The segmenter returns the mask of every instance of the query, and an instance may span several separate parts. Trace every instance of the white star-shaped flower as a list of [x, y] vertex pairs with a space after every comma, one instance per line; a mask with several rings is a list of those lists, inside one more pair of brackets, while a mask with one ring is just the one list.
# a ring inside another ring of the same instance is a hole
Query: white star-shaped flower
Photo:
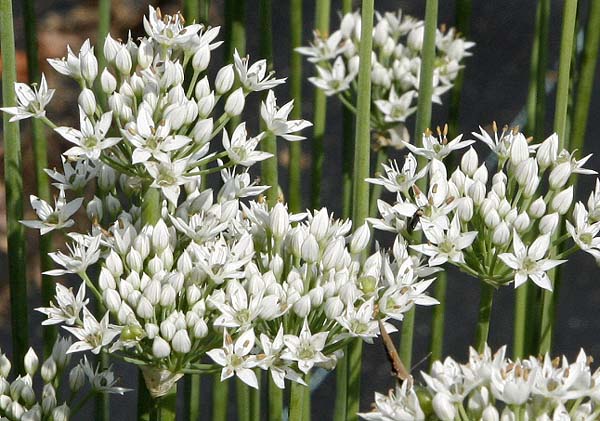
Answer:
[[109, 313], [107, 312], [99, 323], [85, 306], [83, 309], [83, 327], [75, 327], [65, 326], [64, 328], [74, 335], [79, 341], [73, 343], [67, 351], [67, 353], [77, 352], [91, 350], [92, 353], [99, 354], [101, 348], [107, 346], [116, 336], [120, 334], [120, 330], [109, 323]]
[[288, 117], [293, 107], [293, 100], [287, 103], [280, 108], [276, 105], [276, 98], [273, 91], [269, 90], [266, 100], [261, 103], [261, 116], [269, 132], [276, 136], [281, 137], [289, 141], [295, 141], [305, 139], [305, 137], [291, 134], [313, 125], [305, 120], [288, 120]]
[[232, 339], [225, 329], [223, 335], [223, 347], [208, 351], [207, 355], [224, 368], [221, 370], [221, 381], [231, 377], [235, 374], [244, 383], [254, 388], [258, 389], [258, 381], [256, 376], [252, 369], [257, 365], [256, 359], [249, 355], [255, 343], [255, 332], [251, 329], [240, 335], [234, 343]]
[[111, 125], [112, 117], [112, 111], [103, 114], [98, 122], [93, 123], [90, 119], [80, 107], [80, 131], [70, 127], [59, 127], [54, 130], [67, 140], [75, 145], [63, 153], [67, 156], [84, 156], [92, 160], [98, 160], [103, 150], [111, 147], [118, 143], [121, 139], [120, 137], [106, 137]]
[[55, 201], [55, 209], [50, 204], [34, 195], [30, 196], [31, 205], [40, 220], [25, 220], [20, 222], [29, 228], [40, 229], [41, 236], [56, 229], [67, 228], [74, 225], [74, 221], [70, 218], [81, 206], [84, 198], [77, 198], [70, 202], [66, 201], [64, 189], [60, 189], [59, 197]]
[[306, 374], [310, 371], [315, 364], [325, 363], [331, 360], [322, 353], [326, 343], [329, 332], [318, 332], [312, 336], [306, 318], [299, 336], [289, 334], [284, 336], [284, 341], [286, 348], [280, 358], [292, 361], [296, 361], [300, 370]]
[[565, 260], [554, 260], [544, 258], [550, 246], [550, 235], [546, 234], [538, 237], [530, 246], [526, 247], [516, 231], [513, 232], [513, 253], [503, 253], [498, 256], [506, 265], [515, 271], [515, 289], [526, 281], [528, 277], [536, 284], [540, 287], [552, 291], [552, 284], [546, 272], [547, 271], [565, 262]]
[[56, 90], [48, 88], [44, 73], [42, 73], [39, 89], [34, 83], [31, 87], [24, 83], [15, 83], [15, 90], [17, 102], [17, 107], [2, 107], [1, 110], [14, 116], [9, 120], [12, 122], [32, 117], [37, 118], [44, 117], [46, 113], [45, 108], [52, 98]]

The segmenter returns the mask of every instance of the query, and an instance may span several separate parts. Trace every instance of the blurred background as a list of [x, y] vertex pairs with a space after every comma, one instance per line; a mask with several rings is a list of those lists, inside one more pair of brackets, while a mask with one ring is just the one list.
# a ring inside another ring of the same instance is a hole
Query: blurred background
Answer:
[[[534, 0], [505, 0], [501, 1], [473, 1], [470, 38], [476, 44], [467, 60], [460, 110], [459, 133], [450, 133], [450, 137], [487, 127], [495, 120], [499, 125], [523, 125], [524, 108], [526, 104], [536, 4]], [[95, 43], [97, 28], [97, 1], [47, 0], [37, 4], [40, 57], [40, 64], [48, 79], [50, 87], [58, 90], [48, 111], [52, 119], [65, 125], [75, 125], [77, 120], [74, 82], [58, 75], [46, 64], [45, 58], [65, 56], [67, 43], [76, 50], [87, 37]], [[558, 309], [554, 353], [563, 353], [572, 359], [581, 347], [592, 356], [600, 356], [600, 273], [592, 257], [581, 252], [572, 257], [565, 271]], [[479, 282], [450, 269], [449, 278], [444, 354], [465, 361], [469, 344], [473, 342], [479, 295]], [[326, 152], [322, 198], [322, 204], [339, 215], [341, 208], [341, 105], [335, 97], [328, 100], [328, 124], [325, 140]], [[365, 347], [361, 410], [367, 410], [375, 391], [384, 392], [394, 384], [382, 345], [377, 342]], [[289, 32], [289, 6], [286, 0], [273, 0], [274, 69], [279, 77], [287, 76], [291, 54]], [[134, 37], [143, 34], [142, 17], [147, 12], [148, 1], [134, 0], [113, 1], [111, 35], [115, 38], [126, 38], [129, 27]], [[490, 337], [492, 349], [512, 342], [513, 288], [507, 287], [499, 291], [494, 307]], [[32, 343], [40, 343], [42, 318], [32, 309], [40, 305], [39, 282], [39, 267], [36, 256], [37, 233], [30, 230], [28, 247], [31, 257], [28, 264]], [[584, 150], [577, 155], [596, 153], [587, 164], [587, 168], [600, 169], [600, 128], [595, 122], [600, 116], [600, 72], [597, 71]], [[431, 311], [426, 308], [418, 308], [413, 359], [415, 373], [428, 367], [427, 359]], [[550, 36], [548, 86], [554, 84], [563, 1], [552, 1]], [[329, 375], [313, 395], [313, 415], [331, 419], [335, 376]], [[0, 346], [10, 353], [10, 326], [6, 272], [0, 269]], [[258, 58], [258, 0], [246, 0], [247, 53], [254, 59]], [[27, 80], [22, 13], [20, 2], [14, 2], [19, 81]], [[34, 192], [30, 125], [27, 121], [22, 127], [26, 198]], [[376, 0], [376, 11], [394, 11], [399, 8], [421, 20], [424, 16], [424, 1]], [[114, 420], [123, 420], [136, 415], [133, 395], [112, 398]], [[309, 201], [310, 131], [306, 129], [302, 164], [306, 174], [303, 186], [306, 207]], [[304, 44], [312, 40], [315, 0], [304, 2]], [[66, 145], [49, 133], [49, 166], [60, 166], [59, 153]], [[440, 2], [439, 24], [455, 25], [454, 1]], [[312, 120], [313, 87], [305, 80], [302, 107], [304, 119]], [[208, 25], [223, 26], [223, 0], [213, 0]], [[117, 374], [123, 378], [123, 386], [134, 388], [137, 383], [135, 370], [123, 371], [121, 365], [116, 365]], [[595, 177], [580, 178], [578, 200], [585, 201], [595, 182]], [[434, 105], [432, 125], [443, 125], [449, 116], [447, 106]], [[555, 92], [551, 89], [547, 97], [546, 134], [551, 134]], [[279, 142], [280, 179], [287, 179], [286, 164], [288, 160], [287, 144]], [[5, 221], [0, 220], [0, 267], [5, 268]], [[176, 1], [154, 1], [164, 12], [173, 13], [183, 7]], [[340, 0], [332, 2], [331, 28], [339, 27]], [[216, 73], [223, 58], [223, 48], [213, 53], [212, 71]], [[208, 408], [211, 397], [208, 379], [203, 385], [203, 408]], [[275, 90], [282, 103], [289, 99], [288, 84]], [[584, 24], [589, 1], [580, 0], [580, 26]], [[4, 181], [0, 185], [0, 213], [4, 214]], [[310, 76], [313, 68], [304, 62], [304, 76]], [[26, 213], [32, 213], [26, 203]], [[448, 94], [442, 100], [448, 102]]]

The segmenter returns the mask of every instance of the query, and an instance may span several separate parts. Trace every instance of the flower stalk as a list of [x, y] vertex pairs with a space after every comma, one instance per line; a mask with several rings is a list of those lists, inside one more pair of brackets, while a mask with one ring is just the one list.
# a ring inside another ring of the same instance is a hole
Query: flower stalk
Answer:
[[269, 421], [281, 421], [283, 418], [283, 397], [284, 395], [283, 390], [278, 387], [270, 377], [269, 381], [268, 392], [268, 417]]
[[491, 285], [483, 281], [481, 283], [480, 296], [480, 300], [477, 324], [476, 329], [474, 348], [483, 353], [487, 343], [489, 333], [492, 309], [494, 292], [495, 288]]
[[[325, 93], [319, 89], [315, 89], [313, 101], [314, 105], [312, 151], [311, 196], [311, 208], [316, 209], [320, 208], [321, 198], [321, 185], [323, 172], [324, 156], [324, 142], [326, 126], [327, 106], [327, 99]], [[323, 36], [327, 35], [329, 31], [329, 26], [331, 6], [331, 0], [322, 0], [316, 2], [315, 25], [316, 30]]]
[[[571, 63], [574, 40], [576, 33], [577, 0], [566, 0], [564, 4], [560, 54], [559, 61], [558, 80], [556, 96], [554, 130], [557, 134], [559, 139], [559, 150], [568, 145], [565, 141], [567, 133], [567, 118], [569, 95]], [[544, 291], [542, 301], [540, 329], [539, 353], [545, 353], [550, 351], [552, 342], [554, 320], [556, 304], [558, 299], [558, 292]], [[557, 286], [560, 282], [559, 271], [555, 270], [554, 280], [553, 285]]]
[[[295, 119], [301, 118], [302, 110], [302, 56], [294, 50], [302, 45], [302, 39], [303, 19], [302, 15], [303, 5], [303, 0], [290, 0], [290, 45], [291, 49], [290, 62], [290, 75], [289, 79], [290, 87], [290, 96], [294, 101], [295, 105], [291, 115]], [[301, 187], [301, 173], [302, 147], [300, 143], [292, 141], [289, 145], [288, 184], [288, 195], [287, 199], [289, 208], [292, 212], [300, 212], [302, 208]]]
[[[15, 122], [9, 122], [11, 116], [4, 112], [3, 116], [4, 158], [4, 166], [6, 197], [7, 236], [8, 258], [8, 273], [10, 293], [13, 357], [15, 364], [16, 371], [21, 374], [25, 374], [23, 360], [28, 348], [28, 320], [25, 239], [24, 226], [19, 222], [23, 216], [23, 187], [21, 145], [19, 124]], [[12, 2], [8, 0], [0, 0], [0, 45], [2, 57], [2, 97], [4, 106], [16, 106], [16, 96], [14, 88], [16, 80], [16, 65]]]
[[289, 421], [304, 421], [303, 415], [304, 405], [304, 395], [308, 392], [306, 387], [302, 385], [292, 381], [291, 387], [289, 409]]

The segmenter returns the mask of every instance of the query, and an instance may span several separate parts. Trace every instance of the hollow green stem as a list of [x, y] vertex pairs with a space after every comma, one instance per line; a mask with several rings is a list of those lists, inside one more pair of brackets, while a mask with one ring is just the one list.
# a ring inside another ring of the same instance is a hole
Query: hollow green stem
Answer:
[[[373, 184], [370, 197], [369, 216], [374, 218], [378, 213], [377, 202], [381, 196], [383, 186], [377, 184]], [[386, 162], [388, 158], [387, 148], [383, 147], [377, 151], [375, 169], [374, 169], [376, 177], [382, 170], [382, 164]]]
[[513, 359], [521, 358], [525, 356], [526, 340], [526, 331], [528, 311], [528, 302], [529, 290], [524, 287], [528, 284], [526, 283], [515, 290], [515, 312], [514, 327], [513, 350]]
[[347, 397], [346, 420], [358, 421], [358, 413], [360, 409], [360, 381], [362, 369], [362, 340], [358, 339], [354, 339], [348, 346], [348, 386]]
[[309, 393], [306, 387], [296, 382], [292, 382], [291, 387], [289, 409], [289, 414], [288, 421], [303, 421], [304, 399], [305, 393]]
[[[460, 112], [460, 108], [465, 69], [464, 66], [459, 72], [457, 78], [455, 79], [453, 88], [451, 92], [449, 104], [449, 131], [453, 134], [459, 133], [459, 121], [458, 117]], [[472, 0], [457, 0], [455, 8], [456, 24], [457, 31], [465, 37], [469, 36], [472, 7]]]
[[[561, 47], [559, 61], [559, 67], [555, 111], [554, 130], [557, 134], [559, 138], [559, 150], [569, 145], [565, 138], [567, 135], [567, 118], [569, 95], [570, 76], [572, 55], [576, 28], [575, 28], [577, 9], [577, 0], [565, 0], [563, 12], [563, 21], [561, 37]], [[556, 302], [558, 298], [558, 292], [556, 290], [560, 281], [559, 271], [553, 270], [551, 278], [554, 292], [545, 290], [543, 293], [540, 326], [539, 353], [544, 354], [550, 351], [552, 342], [553, 330]]]
[[200, 22], [200, 0], [184, 0], [183, 3], [184, 18], [185, 18], [187, 22]]
[[440, 272], [435, 282], [434, 294], [433, 295], [439, 302], [439, 304], [433, 307], [431, 327], [430, 356], [430, 364], [437, 360], [441, 360], [443, 355], [443, 348], [445, 327], [444, 320], [446, 306], [447, 276], [447, 272]]
[[283, 390], [276, 386], [272, 379], [273, 378], [269, 378], [268, 401], [269, 408], [268, 421], [282, 421], [283, 417]]
[[398, 354], [400, 358], [406, 367], [411, 368], [412, 358], [413, 340], [414, 332], [415, 318], [416, 312], [414, 307], [404, 314], [404, 318], [402, 322], [401, 328], [400, 339], [400, 344], [398, 350]]
[[174, 384], [167, 394], [155, 400], [155, 407], [151, 417], [151, 421], [176, 421], [177, 395], [177, 384]]
[[311, 374], [310, 372], [305, 375], [305, 382], [308, 386], [305, 391], [304, 395], [303, 404], [304, 402], [303, 409], [303, 421], [310, 421], [311, 419]]
[[[7, 236], [8, 258], [8, 274], [10, 293], [13, 360], [17, 373], [24, 374], [23, 358], [28, 348], [28, 319], [25, 240], [24, 226], [19, 222], [23, 217], [23, 188], [21, 144], [19, 126], [17, 122], [9, 123], [10, 116], [8, 113], [3, 113], [4, 166], [6, 201]], [[11, 0], [0, 0], [0, 44], [3, 67], [2, 72], [2, 95], [4, 107], [16, 106], [15, 84], [16, 80], [16, 66], [12, 4]]]
[[251, 421], [250, 412], [250, 394], [249, 387], [239, 379], [236, 379], [236, 388], [237, 410], [237, 417], [238, 421]]
[[479, 311], [476, 329], [475, 342], [475, 347], [478, 352], [483, 352], [487, 343], [489, 333], [492, 309], [494, 292], [494, 287], [485, 282], [481, 282]]
[[337, 362], [336, 369], [336, 390], [334, 412], [334, 421], [346, 421], [346, 408], [347, 394], [348, 372], [348, 359], [347, 357], [349, 349], [345, 346], [344, 351], [344, 357]]
[[[237, 49], [239, 55], [243, 57], [246, 53], [246, 38], [245, 23], [246, 15], [245, 10], [246, 4], [246, 0], [225, 0], [225, 42], [224, 47], [225, 59], [225, 63], [232, 62], [235, 49]], [[240, 123], [240, 116], [230, 118], [228, 125], [230, 132]]]
[[570, 150], [582, 150], [584, 146], [584, 142], [588, 118], [591, 97], [593, 90], [596, 65], [598, 60], [598, 54], [600, 46], [600, 5], [599, 1], [590, 2], [584, 47], [581, 59], [581, 65], [579, 73], [579, 80], [577, 86], [576, 100], [574, 110], [572, 128], [570, 136]]
[[[47, 154], [47, 142], [43, 123], [35, 118], [31, 120], [32, 128], [35, 180], [37, 191], [37, 197], [50, 203], [51, 199], [48, 176], [44, 170], [48, 165]], [[28, 78], [30, 82], [39, 82], [39, 63], [35, 6], [35, 0], [23, 0], [23, 18], [25, 29], [25, 35], [28, 70]], [[52, 268], [52, 261], [48, 254], [51, 250], [52, 240], [52, 235], [49, 233], [39, 238], [39, 250], [40, 268], [42, 273]], [[47, 306], [54, 295], [54, 278], [48, 275], [42, 275], [41, 289], [43, 306]], [[57, 333], [56, 327], [47, 326], [43, 330], [44, 356], [50, 355]]]
[[[343, 158], [342, 165], [342, 218], [348, 218], [351, 216], [352, 206], [352, 158], [354, 154], [354, 113], [342, 106], [342, 133], [343, 139], [342, 154]], [[342, 0], [342, 14], [352, 13], [352, 0]], [[342, 375], [337, 370], [337, 376]], [[336, 388], [337, 394], [340, 388]]]
[[[315, 87], [314, 101], [314, 105], [312, 151], [312, 162], [311, 185], [312, 190], [311, 201], [311, 208], [318, 209], [321, 203], [321, 186], [323, 170], [324, 156], [324, 141], [326, 125], [327, 102], [325, 94], [319, 89]], [[331, 0], [321, 0], [316, 2], [315, 26], [317, 31], [325, 37], [329, 31], [329, 25], [331, 4]]]
[[186, 418], [189, 421], [198, 421], [200, 416], [201, 385], [201, 376], [198, 374], [193, 374], [184, 377], [185, 384]]
[[[290, 83], [290, 95], [294, 102], [294, 107], [291, 113], [291, 119], [300, 119], [302, 115], [302, 59], [301, 55], [295, 52], [295, 48], [302, 46], [302, 31], [303, 23], [302, 18], [303, 0], [290, 0], [290, 41], [291, 45], [290, 68], [289, 85]], [[289, 174], [288, 185], [288, 204], [291, 212], [300, 212], [302, 208], [301, 185], [302, 142], [289, 142], [289, 159], [288, 170]]]
[[142, 219], [144, 224], [148, 224], [155, 225], [161, 217], [160, 202], [160, 193], [158, 189], [151, 187], [149, 187], [145, 193], [143, 198], [142, 207]]
[[153, 403], [149, 392], [147, 389], [142, 372], [138, 369], [138, 376], [137, 399], [137, 421], [150, 421]]
[[226, 381], [220, 381], [220, 373], [214, 376], [213, 387], [212, 386], [213, 394], [212, 405], [213, 409], [212, 420], [215, 421], [226, 421], [227, 419], [228, 400], [229, 390], [229, 381], [225, 380]]
[[259, 368], [254, 369], [257, 380], [258, 378], [259, 389], [250, 388], [250, 420], [261, 420], [261, 401], [262, 379], [262, 375], [263, 371]]

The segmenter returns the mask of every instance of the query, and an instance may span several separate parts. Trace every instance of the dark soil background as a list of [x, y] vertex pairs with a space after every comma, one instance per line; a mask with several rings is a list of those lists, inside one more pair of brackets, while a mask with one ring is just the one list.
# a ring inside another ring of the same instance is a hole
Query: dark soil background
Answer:
[[[535, 0], [480, 0], [473, 3], [470, 39], [477, 43], [466, 63], [467, 67], [461, 105], [460, 130], [466, 134], [495, 120], [500, 125], [513, 123], [525, 105], [527, 94], [529, 65], [535, 16]], [[600, 355], [600, 274], [591, 256], [578, 253], [564, 268], [564, 280], [560, 292], [554, 353], [563, 353], [572, 359], [582, 346], [592, 357]], [[48, 0], [38, 3], [41, 54], [43, 58], [65, 55], [65, 43], [70, 43], [77, 50], [83, 39], [96, 37], [96, 3], [91, 1]], [[462, 361], [466, 358], [468, 346], [473, 340], [479, 293], [478, 281], [450, 269], [444, 352]], [[323, 185], [323, 205], [340, 214], [341, 140], [340, 103], [330, 98], [326, 142], [326, 161]], [[365, 345], [361, 409], [368, 410], [374, 391], [385, 392], [393, 383], [381, 344]], [[274, 67], [279, 76], [287, 76], [289, 67], [289, 6], [286, 0], [273, 0]], [[499, 291], [494, 307], [490, 339], [493, 348], [512, 343], [513, 288], [507, 287]], [[137, 27], [137, 34], [141, 33], [141, 17], [147, 10], [147, 1], [114, 1], [112, 37], [126, 37], [126, 28]], [[415, 373], [427, 366], [431, 310], [418, 309], [413, 362], [425, 361], [413, 368]], [[60, 98], [61, 94], [76, 99], [72, 92], [61, 90], [73, 88], [65, 80], [53, 76], [49, 83], [51, 87], [60, 87], [52, 106], [57, 120], [67, 124], [76, 119], [72, 99]], [[333, 409], [335, 376], [330, 375], [313, 394], [312, 415], [318, 419], [330, 419]], [[600, 129], [596, 123], [600, 113], [600, 78], [597, 72], [584, 153], [599, 153]], [[254, 58], [258, 57], [258, 0], [247, 0], [247, 52]], [[557, 60], [563, 1], [553, 1], [549, 56], [550, 70], [554, 71]], [[376, 0], [377, 11], [391, 11], [400, 7], [407, 13], [422, 19], [424, 15], [424, 1]], [[135, 397], [133, 393], [112, 399], [112, 420], [126, 420], [135, 416]], [[0, 305], [0, 342], [5, 350], [10, 351], [10, 316], [6, 305]], [[311, 39], [315, 1], [304, 1], [304, 41]], [[439, 22], [452, 26], [454, 21], [454, 1], [440, 3]], [[35, 263], [30, 268], [32, 309], [39, 305], [38, 269]], [[135, 370], [116, 364], [115, 369], [126, 387], [136, 387]], [[312, 120], [312, 87], [306, 81], [302, 108], [305, 119]], [[210, 25], [223, 25], [223, 0], [213, 1]], [[304, 186], [305, 197], [309, 198], [310, 134], [307, 130], [308, 140], [304, 141], [306, 175]], [[39, 344], [41, 333], [41, 316], [31, 311], [32, 343]], [[17, 46], [23, 48], [23, 25], [19, 1], [15, 3]], [[585, 201], [594, 182], [593, 177], [581, 178], [578, 198]], [[447, 118], [447, 107], [434, 106], [432, 125], [443, 125]], [[5, 273], [0, 275], [0, 303], [8, 303], [7, 281]], [[31, 158], [28, 124], [23, 124], [25, 162]], [[554, 97], [552, 93], [548, 96], [547, 135], [551, 133]], [[211, 396], [209, 378], [203, 384], [203, 407], [208, 409]], [[341, 2], [334, 0], [331, 23], [333, 28], [339, 25], [338, 11]], [[57, 139], [50, 139], [50, 153], [56, 163], [60, 146]], [[179, 8], [176, 3], [160, 2], [165, 11], [172, 12]], [[588, 163], [588, 167], [598, 169], [600, 162], [597, 154]], [[585, 22], [588, 1], [581, 0], [582, 16], [581, 23]], [[287, 159], [285, 144], [281, 142], [280, 163]], [[33, 263], [36, 239], [32, 232], [30, 249]], [[26, 79], [24, 61], [20, 60], [20, 80]], [[284, 85], [277, 93], [285, 101], [289, 95]], [[26, 165], [26, 180], [31, 180], [31, 165]], [[313, 69], [305, 63], [305, 76], [311, 75]], [[36, 187], [26, 183], [27, 195]], [[288, 174], [281, 168], [281, 176], [284, 181]], [[42, 69], [48, 74], [53, 72], [46, 67]]]

